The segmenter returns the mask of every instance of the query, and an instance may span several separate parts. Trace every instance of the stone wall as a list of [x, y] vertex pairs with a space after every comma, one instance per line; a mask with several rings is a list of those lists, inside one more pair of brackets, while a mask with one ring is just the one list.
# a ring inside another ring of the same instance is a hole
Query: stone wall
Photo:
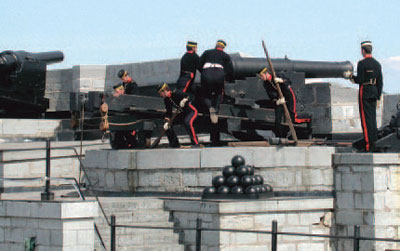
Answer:
[[53, 137], [57, 134], [55, 133], [60, 130], [62, 122], [61, 120], [43, 119], [0, 119], [0, 138], [46, 138]]
[[226, 147], [222, 148], [184, 149], [123, 150], [98, 150], [88, 151], [84, 162], [91, 180], [97, 190], [102, 191], [147, 192], [201, 192], [206, 186], [210, 186], [212, 178], [217, 175], [221, 175], [223, 167], [230, 164], [231, 158], [238, 154], [244, 156], [247, 164], [255, 166], [255, 173], [262, 175], [265, 182], [271, 185], [275, 190], [288, 193], [309, 192], [318, 192], [331, 193], [333, 189], [333, 171], [331, 167], [331, 156], [336, 150], [332, 147]]
[[0, 250], [24, 250], [24, 243], [27, 238], [36, 237], [36, 250], [43, 251], [90, 250], [94, 250], [94, 240], [95, 236], [94, 229], [94, 217], [96, 217], [98, 212], [97, 203], [92, 201], [78, 202], [59, 202], [21, 201], [12, 201], [0, 200]]
[[[354, 225], [359, 225], [361, 228], [361, 236], [380, 238], [400, 238], [400, 159], [399, 154], [370, 154], [350, 153], [348, 154], [335, 154], [333, 158], [333, 162], [335, 169], [335, 188], [336, 192], [335, 211], [336, 224], [335, 228], [337, 235], [354, 235]], [[400, 249], [400, 243], [361, 241], [361, 250], [365, 251], [374, 250]], [[352, 242], [349, 240], [341, 240], [337, 242], [338, 250], [352, 250]]]
[[[33, 142], [29, 143], [6, 143], [0, 144], [0, 178], [29, 178], [44, 177], [46, 168], [46, 160], [45, 162], [46, 153], [45, 149], [39, 150], [33, 150], [36, 149], [45, 147], [45, 142]], [[51, 177], [72, 177], [79, 180], [79, 160], [76, 158], [75, 153], [72, 149], [54, 149], [50, 153], [51, 157], [63, 157], [58, 159], [52, 159], [50, 163], [51, 165]], [[20, 181], [0, 180], [0, 188], [3, 192], [7, 192], [23, 190], [29, 190], [33, 188], [39, 188], [44, 186], [44, 180]], [[83, 142], [82, 154], [84, 154], [89, 149], [106, 149], [110, 148], [109, 144], [102, 144], [100, 140], [99, 141]], [[79, 142], [51, 142], [51, 147], [74, 147], [79, 153], [80, 149]], [[52, 185], [69, 184], [65, 181], [51, 181]], [[27, 149], [23, 151], [14, 151], [11, 149]]]
[[[313, 234], [330, 234], [330, 227], [332, 223], [333, 198], [324, 199], [320, 198], [304, 198], [288, 199], [282, 198], [268, 200], [238, 201], [212, 201], [190, 200], [176, 200], [170, 199], [165, 201], [165, 208], [171, 212], [175, 226], [183, 228], [188, 227], [192, 228], [196, 227], [197, 218], [202, 219], [202, 228], [212, 228], [250, 230], [267, 231], [271, 231], [272, 221], [277, 219], [279, 232], [293, 232]], [[203, 230], [202, 233], [202, 243], [201, 250], [244, 250], [271, 250], [271, 234], [228, 232], [221, 231], [219, 232]], [[278, 238], [278, 250], [317, 251], [326, 251], [331, 250], [330, 240], [322, 238], [281, 235]], [[186, 230], [181, 233], [183, 241], [187, 250], [195, 250], [196, 232], [191, 230]]]

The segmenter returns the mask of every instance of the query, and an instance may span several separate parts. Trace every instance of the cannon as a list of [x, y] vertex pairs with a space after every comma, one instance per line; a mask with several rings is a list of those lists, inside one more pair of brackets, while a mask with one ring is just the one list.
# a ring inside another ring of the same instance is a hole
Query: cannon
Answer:
[[[260, 135], [258, 131], [274, 130], [275, 113], [272, 107], [272, 101], [265, 92], [263, 82], [255, 75], [267, 65], [265, 58], [248, 58], [237, 56], [232, 56], [233, 72], [234, 81], [225, 83], [224, 100], [220, 107], [219, 116], [220, 131], [243, 141], [265, 140], [264, 136]], [[330, 113], [330, 100], [329, 85], [310, 86], [305, 84], [305, 78], [342, 78], [347, 71], [353, 71], [353, 65], [349, 62], [294, 61], [286, 59], [272, 59], [277, 74], [290, 79], [296, 96], [298, 116], [310, 118], [294, 125], [299, 138], [308, 138], [312, 135], [315, 128], [322, 128], [329, 131]], [[142, 127], [141, 123], [146, 123], [146, 137], [150, 137], [153, 131], [153, 136], [157, 136], [157, 130], [152, 130], [152, 128], [162, 125], [162, 118], [165, 111], [163, 101], [156, 93], [156, 85], [141, 86], [139, 82], [139, 95], [124, 95], [116, 97], [98, 92], [88, 92], [85, 104], [85, 115], [91, 114], [95, 117], [100, 115], [98, 109], [103, 101], [107, 103], [110, 111], [109, 119], [115, 121], [114, 126], [110, 126], [110, 132], [133, 130]], [[209, 122], [208, 112], [200, 101], [197, 93], [195, 105], [199, 111], [199, 116], [195, 122], [196, 133], [208, 132]], [[72, 93], [71, 98], [71, 111], [79, 113], [82, 105], [77, 94]], [[167, 83], [173, 88], [176, 83]], [[118, 120], [124, 121], [118, 125]], [[140, 122], [133, 125], [135, 120]], [[199, 86], [198, 81], [193, 84]], [[153, 125], [149, 124], [151, 120]]]
[[36, 53], [32, 53], [24, 51], [4, 51], [0, 53], [0, 114], [4, 117], [37, 117], [44, 113], [49, 106], [49, 100], [44, 98], [45, 92], [46, 69], [48, 64], [56, 63], [63, 61], [64, 56], [62, 52], [58, 51]]
[[[353, 71], [353, 66], [350, 61], [338, 62], [316, 61], [309, 61], [291, 60], [287, 58], [282, 59], [271, 59], [272, 63], [276, 72], [280, 72], [289, 73], [293, 72], [304, 73], [304, 78], [337, 78], [344, 77], [344, 73], [348, 71]], [[234, 80], [235, 79], [242, 79], [248, 77], [253, 77], [265, 67], [266, 67], [266, 58], [257, 58], [235, 57], [232, 58]]]

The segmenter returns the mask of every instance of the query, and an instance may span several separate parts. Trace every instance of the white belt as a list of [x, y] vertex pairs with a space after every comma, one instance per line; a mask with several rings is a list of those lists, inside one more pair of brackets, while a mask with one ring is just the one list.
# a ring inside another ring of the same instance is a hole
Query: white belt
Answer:
[[223, 66], [219, 64], [205, 63], [203, 67], [203, 69], [210, 68], [222, 68], [223, 70]]

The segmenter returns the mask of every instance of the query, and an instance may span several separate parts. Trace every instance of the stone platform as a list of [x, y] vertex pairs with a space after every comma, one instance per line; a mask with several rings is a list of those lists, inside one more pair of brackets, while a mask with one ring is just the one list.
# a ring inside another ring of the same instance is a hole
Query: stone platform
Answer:
[[263, 176], [265, 183], [272, 185], [274, 191], [287, 194], [306, 193], [320, 193], [331, 194], [334, 188], [333, 178], [332, 155], [338, 151], [333, 147], [222, 147], [218, 148], [184, 149], [123, 150], [93, 150], [87, 151], [84, 163], [91, 180], [97, 191], [108, 192], [139, 192], [200, 193], [206, 186], [210, 186], [213, 177], [221, 174], [223, 167], [230, 164], [232, 157], [239, 154], [246, 158], [246, 164], [255, 166], [255, 173]]

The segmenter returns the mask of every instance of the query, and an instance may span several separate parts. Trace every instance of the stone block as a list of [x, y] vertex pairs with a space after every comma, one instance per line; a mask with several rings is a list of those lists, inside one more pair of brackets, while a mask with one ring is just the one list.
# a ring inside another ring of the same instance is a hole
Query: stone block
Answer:
[[137, 169], [155, 169], [178, 168], [200, 168], [200, 149], [179, 149], [181, 150], [173, 149], [160, 149], [154, 150], [148, 150], [138, 151], [136, 154], [136, 161]]
[[135, 164], [132, 154], [133, 156], [135, 152], [128, 150], [110, 150], [112, 151], [108, 151], [108, 168], [111, 169], [126, 169], [135, 168]]
[[199, 186], [198, 172], [194, 172], [188, 171], [190, 172], [184, 172], [182, 177], [183, 179], [183, 184], [182, 184], [184, 187]]
[[300, 251], [318, 251], [325, 250], [325, 244], [323, 243], [299, 243], [298, 246], [297, 250]]
[[75, 218], [73, 219], [80, 218], [86, 218], [97, 217], [98, 213], [98, 206], [97, 202], [93, 201], [87, 201], [89, 200], [82, 202], [64, 202], [63, 201], [61, 210], [62, 214], [62, 218], [64, 219]]
[[335, 220], [337, 224], [350, 225], [362, 225], [363, 223], [363, 214], [361, 210], [356, 210], [342, 209], [344, 210], [339, 209], [341, 210], [336, 210], [335, 215]]
[[50, 233], [50, 245], [53, 246], [62, 246], [63, 244], [63, 231], [61, 230], [52, 230]]
[[85, 153], [85, 158], [83, 161], [84, 166], [87, 168], [108, 168], [108, 154], [113, 151], [104, 150], [90, 150]]
[[373, 210], [375, 207], [374, 194], [372, 193], [355, 193], [354, 196], [354, 208], [358, 209]]
[[233, 215], [231, 216], [221, 216], [220, 219], [220, 228], [243, 229], [252, 229], [254, 225], [254, 216], [250, 215]]
[[360, 192], [361, 190], [361, 174], [359, 173], [352, 173], [354, 174], [350, 174], [342, 175], [342, 184], [343, 190], [347, 192], [351, 192], [355, 191]]
[[257, 234], [251, 233], [234, 233], [236, 234], [231, 234], [230, 239], [230, 244], [233, 245], [240, 245], [257, 244]]
[[[83, 231], [83, 232], [78, 234], [78, 231], [74, 230], [64, 230], [63, 228], [62, 234], [62, 238], [63, 246], [68, 247], [76, 247], [78, 243], [78, 238], [84, 238], [87, 236], [79, 236], [79, 234], [87, 235], [84, 233], [89, 231]], [[89, 240], [90, 242], [90, 239]]]
[[248, 147], [244, 148], [236, 147], [233, 152], [231, 148], [205, 148], [201, 150], [201, 157], [200, 155], [201, 163], [201, 168], [219, 167], [223, 167], [227, 165], [231, 165], [231, 159], [236, 155], [241, 155], [245, 160], [247, 165], [254, 165], [253, 160], [254, 156], [253, 155], [254, 148]]
[[300, 225], [305, 226], [316, 225], [320, 223], [322, 217], [323, 218], [325, 214], [325, 212], [301, 212], [303, 213], [299, 214], [300, 221]]
[[[354, 209], [355, 205], [354, 204], [354, 193], [350, 192], [336, 192], [336, 208], [341, 209]], [[360, 194], [359, 196], [361, 196]]]
[[[280, 230], [277, 231], [281, 232], [298, 233], [309, 233], [310, 231], [309, 227], [303, 226], [282, 226]], [[286, 235], [282, 235], [281, 237], [283, 241], [293, 242], [294, 241], [302, 241], [306, 242], [311, 239], [309, 238], [311, 237], [303, 236]]]

